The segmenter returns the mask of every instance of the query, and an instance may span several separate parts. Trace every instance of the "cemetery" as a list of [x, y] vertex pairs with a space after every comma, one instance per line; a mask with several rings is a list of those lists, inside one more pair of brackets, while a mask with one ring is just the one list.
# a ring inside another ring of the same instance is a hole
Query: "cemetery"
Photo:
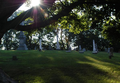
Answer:
[[105, 1], [99, 0], [11, 0], [2, 0], [0, 3], [1, 4], [0, 11], [0, 83], [120, 83], [120, 36], [119, 38], [120, 32], [120, 10], [119, 6], [120, 2], [119, 0], [103, 0]]

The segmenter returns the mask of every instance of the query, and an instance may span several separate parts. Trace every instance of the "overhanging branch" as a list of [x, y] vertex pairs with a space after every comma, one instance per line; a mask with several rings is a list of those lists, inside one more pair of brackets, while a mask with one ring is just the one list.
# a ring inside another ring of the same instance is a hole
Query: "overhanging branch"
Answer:
[[109, 2], [105, 1], [95, 2], [86, 2], [79, 0], [76, 2], [72, 3], [64, 8], [63, 10], [56, 15], [55, 15], [52, 17], [46, 20], [42, 20], [44, 21], [40, 20], [36, 21], [38, 22], [31, 24], [33, 25], [24, 26], [18, 25], [14, 27], [16, 28], [12, 28], [18, 30], [27, 31], [37, 29], [39, 29], [51, 24], [52, 23], [56, 22], [58, 19], [64, 16], [70, 15], [69, 14], [69, 13], [71, 10], [79, 5], [86, 4], [102, 4], [100, 5], [105, 4], [114, 4], [112, 3], [116, 4], [116, 2]]

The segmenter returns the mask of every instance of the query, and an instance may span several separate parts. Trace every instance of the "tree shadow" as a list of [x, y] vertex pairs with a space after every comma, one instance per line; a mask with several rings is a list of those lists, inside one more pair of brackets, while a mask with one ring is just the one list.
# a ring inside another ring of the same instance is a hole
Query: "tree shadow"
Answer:
[[[100, 61], [103, 61], [103, 63], [105, 59], [103, 60], [99, 58], [98, 57], [98, 56], [88, 56], [95, 60], [94, 60], [92, 60], [85, 57], [87, 56], [83, 54], [77, 55], [70, 55], [67, 53], [62, 53], [59, 55], [54, 54], [50, 56], [48, 55], [40, 55], [40, 56], [35, 58], [33, 57], [29, 59], [26, 56], [26, 59], [24, 59], [24, 62], [26, 65], [19, 65], [18, 69], [16, 68], [12, 70], [9, 70], [12, 78], [16, 78], [14, 79], [19, 80], [19, 83], [32, 83], [36, 82], [40, 83], [111, 83], [116, 80], [120, 82], [120, 79], [119, 81], [118, 77], [110, 76], [109, 71], [105, 71], [101, 69], [96, 66], [89, 64], [92, 63], [97, 63], [101, 64]], [[20, 58], [21, 62], [23, 62], [22, 58]], [[101, 65], [107, 66], [107, 64], [103, 64]], [[19, 63], [19, 61], [16, 61], [16, 63]], [[95, 62], [95, 61], [96, 60], [99, 62]], [[42, 82], [41, 81], [42, 79]]]

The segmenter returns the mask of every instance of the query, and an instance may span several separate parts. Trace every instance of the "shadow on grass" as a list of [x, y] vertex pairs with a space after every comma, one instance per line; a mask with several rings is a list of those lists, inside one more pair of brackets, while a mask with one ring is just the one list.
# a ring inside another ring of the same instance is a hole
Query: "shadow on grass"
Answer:
[[[49, 61], [47, 57], [41, 57], [41, 59], [48, 60], [48, 62], [41, 61], [40, 63], [45, 65], [46, 64], [48, 65], [46, 66], [37, 67], [35, 66], [27, 69], [27, 68], [19, 71], [23, 71], [22, 72], [18, 74], [18, 78], [15, 79], [19, 79], [21, 80], [20, 83], [35, 83], [33, 82], [40, 83], [113, 83], [109, 81], [113, 80], [115, 80], [117, 79], [111, 76], [109, 76], [108, 72], [106, 72], [97, 68], [97, 67], [87, 64], [76, 63], [76, 62], [75, 58], [70, 65], [70, 62], [65, 61], [65, 62], [64, 64], [62, 60], [60, 64], [60, 61], [57, 62], [57, 61], [52, 64], [50, 63], [53, 63]], [[36, 65], [40, 66], [41, 65], [35, 64]], [[15, 78], [14, 75], [13, 78]]]
[[[116, 75], [116, 79], [114, 76], [110, 76], [109, 71], [105, 71], [99, 68], [99, 67], [108, 65], [103, 63], [106, 61], [106, 56], [101, 55], [97, 55], [87, 54], [88, 53], [81, 54], [74, 52], [68, 53], [60, 51], [54, 51], [40, 52], [36, 52], [35, 50], [35, 53], [29, 52], [26, 51], [26, 52], [21, 53], [21, 55], [18, 55], [18, 61], [12, 62], [14, 61], [6, 62], [5, 62], [1, 64], [0, 65], [2, 65], [7, 73], [13, 78], [16, 80], [19, 80], [19, 83], [117, 83], [117, 82], [119, 83], [120, 81]], [[103, 60], [102, 60], [100, 56], [104, 57]], [[7, 58], [5, 59], [7, 59], [11, 56], [7, 56]], [[111, 68], [113, 67], [109, 67]], [[2, 61], [2, 58], [1, 59]], [[114, 63], [114, 60], [113, 61]], [[109, 65], [110, 66], [112, 65]]]
[[[86, 64], [75, 64], [74, 66], [58, 67], [50, 67], [52, 68], [48, 67], [49, 68], [45, 67], [44, 69], [37, 69], [33, 71], [29, 70], [25, 72], [22, 72], [22, 74], [18, 76], [19, 78], [24, 79], [19, 82], [21, 83], [35, 83], [33, 82], [41, 83], [111, 83], [106, 81], [108, 80], [103, 80], [108, 78], [105, 77], [107, 77], [107, 73], [96, 68], [90, 65]], [[113, 79], [112, 77], [111, 79]], [[41, 81], [42, 79], [42, 82]]]

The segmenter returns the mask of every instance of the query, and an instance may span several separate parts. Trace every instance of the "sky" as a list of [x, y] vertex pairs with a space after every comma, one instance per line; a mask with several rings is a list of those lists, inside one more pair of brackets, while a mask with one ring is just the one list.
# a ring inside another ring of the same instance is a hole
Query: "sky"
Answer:
[[26, 11], [27, 10], [31, 8], [29, 7], [27, 7], [25, 3], [17, 10], [22, 10]]
[[31, 0], [31, 2], [30, 6], [26, 6], [25, 2], [18, 10], [24, 10], [25, 11], [29, 9], [34, 6], [38, 6], [40, 4], [40, 0]]

